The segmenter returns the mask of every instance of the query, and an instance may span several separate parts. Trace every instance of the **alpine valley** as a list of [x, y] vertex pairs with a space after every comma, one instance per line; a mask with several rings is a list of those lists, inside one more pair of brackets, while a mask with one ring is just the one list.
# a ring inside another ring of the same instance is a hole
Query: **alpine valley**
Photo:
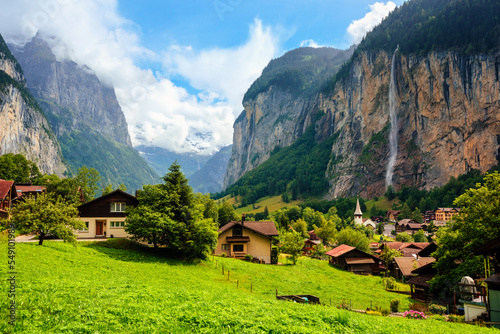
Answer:
[[[427, 189], [444, 185], [449, 179], [474, 169], [484, 172], [497, 165], [500, 158], [500, 18], [500, 3], [496, 1], [479, 1], [412, 0], [397, 8], [365, 37], [345, 64], [336, 68], [334, 61], [345, 56], [346, 52], [323, 48], [305, 48], [294, 50], [271, 62], [245, 95], [244, 110], [234, 125], [233, 147], [224, 182], [225, 194], [249, 196], [253, 199], [289, 191], [332, 198], [358, 195], [367, 198], [384, 194], [389, 184], [398, 189], [404, 185]], [[391, 127], [389, 97], [394, 96], [394, 123]], [[394, 154], [393, 172], [387, 170], [391, 154]]]

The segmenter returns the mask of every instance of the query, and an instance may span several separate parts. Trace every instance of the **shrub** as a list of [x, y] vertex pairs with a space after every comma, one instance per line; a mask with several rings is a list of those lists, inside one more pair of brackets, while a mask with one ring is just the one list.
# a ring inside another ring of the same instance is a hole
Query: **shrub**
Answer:
[[228, 256], [227, 255], [226, 253], [223, 253], [219, 256], [224, 257]]
[[442, 305], [435, 304], [431, 304], [429, 307], [429, 311], [434, 314], [441, 315], [443, 315], [446, 311], [446, 307]]
[[396, 285], [397, 285], [396, 281], [394, 277], [387, 277], [383, 279], [384, 284], [386, 288], [391, 290], [396, 289]]
[[271, 264], [277, 264], [278, 262], [279, 251], [277, 247], [276, 246], [272, 246], [271, 253]]
[[417, 319], [426, 319], [426, 317], [423, 312], [421, 312], [413, 310], [407, 310], [409, 311], [405, 311], [404, 315], [402, 315], [406, 318]]
[[428, 312], [428, 308], [426, 304], [418, 303], [420, 302], [416, 302], [414, 303], [409, 305], [409, 308], [412, 310], [418, 311], [423, 313]]
[[254, 258], [253, 257], [251, 254], [247, 254], [244, 256], [245, 260], [250, 261]]
[[390, 308], [391, 312], [395, 312], [394, 313], [399, 311], [399, 301], [398, 299], [394, 299], [390, 301]]
[[448, 317], [448, 321], [453, 322], [464, 322], [464, 316], [457, 315], [453, 314], [450, 314]]
[[366, 311], [366, 314], [381, 316], [382, 316], [382, 313], [378, 311], [375, 311], [370, 310]]
[[434, 320], [446, 322], [447, 320], [447, 318], [445, 316], [437, 314], [433, 314], [427, 318], [430, 318], [428, 319]]

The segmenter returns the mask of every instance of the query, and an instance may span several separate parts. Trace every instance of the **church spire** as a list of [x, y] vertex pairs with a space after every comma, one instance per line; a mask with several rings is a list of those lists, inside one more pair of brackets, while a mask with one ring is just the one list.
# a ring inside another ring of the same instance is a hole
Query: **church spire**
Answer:
[[359, 202], [359, 199], [357, 199], [357, 203], [356, 208], [354, 215], [357, 216], [362, 216], [362, 213]]

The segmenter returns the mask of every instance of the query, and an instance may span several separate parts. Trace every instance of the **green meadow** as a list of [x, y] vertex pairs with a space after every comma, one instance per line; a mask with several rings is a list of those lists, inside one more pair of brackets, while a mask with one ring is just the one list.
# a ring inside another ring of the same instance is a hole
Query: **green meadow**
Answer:
[[[60, 242], [44, 242], [43, 247], [32, 243], [16, 243], [16, 326], [8, 324], [8, 287], [6, 278], [7, 248], [5, 243], [1, 244], [2, 276], [0, 306], [2, 310], [0, 333], [260, 333], [492, 333], [496, 330], [469, 325], [432, 320], [417, 320], [370, 315], [337, 309], [343, 301], [356, 309], [365, 309], [371, 306], [389, 309], [390, 299], [399, 299], [402, 310], [408, 309], [409, 299], [404, 295], [386, 292], [380, 277], [358, 276], [330, 267], [327, 262], [301, 258], [297, 266], [283, 265], [276, 266], [255, 264], [239, 260], [217, 257], [211, 257], [205, 261], [190, 263], [165, 258], [164, 254], [136, 245], [124, 240], [111, 239], [106, 242], [79, 243], [77, 247]], [[320, 297], [322, 305], [311, 305], [275, 300], [276, 288], [279, 294], [311, 294]]]

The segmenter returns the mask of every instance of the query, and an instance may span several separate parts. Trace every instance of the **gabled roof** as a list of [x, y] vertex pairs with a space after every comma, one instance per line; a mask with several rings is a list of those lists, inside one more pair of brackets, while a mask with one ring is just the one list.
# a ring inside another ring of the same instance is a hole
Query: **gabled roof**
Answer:
[[263, 235], [267, 237], [278, 236], [279, 234], [273, 221], [244, 221], [243, 224], [239, 221], [232, 221], [220, 228], [217, 232], [220, 234], [232, 228], [236, 225], [242, 226], [259, 234]]
[[325, 253], [327, 255], [334, 257], [338, 257], [346, 253], [355, 249], [357, 248], [343, 244]]
[[[0, 180], [0, 200], [1, 200], [5, 199], [9, 192], [9, 191], [14, 184], [14, 181], [9, 181], [1, 179]], [[16, 194], [11, 194], [11, 197], [15, 198], [18, 195]]]
[[438, 247], [436, 243], [432, 242], [426, 247], [421, 250], [418, 254], [419, 256], [424, 257], [429, 256], [434, 252], [436, 251]]
[[460, 210], [460, 208], [439, 208], [436, 210], [440, 210], [444, 212], [450, 212], [455, 211], [459, 212]]
[[79, 209], [87, 206], [91, 206], [93, 204], [106, 198], [116, 196], [114, 195], [119, 195], [132, 200], [137, 203], [138, 203], [138, 201], [136, 197], [125, 192], [119, 189], [117, 189], [105, 195], [78, 206]]
[[379, 248], [383, 250], [384, 245], [387, 245], [390, 249], [401, 250], [406, 248], [410, 248], [423, 249], [429, 245], [429, 243], [427, 242], [401, 242], [395, 241], [393, 242], [389, 242], [381, 244]]
[[430, 263], [435, 262], [435, 258], [431, 257], [428, 257], [418, 258], [418, 260], [413, 257], [395, 257], [394, 260], [404, 276], [407, 277], [413, 276], [415, 275], [411, 272], [414, 270]]

